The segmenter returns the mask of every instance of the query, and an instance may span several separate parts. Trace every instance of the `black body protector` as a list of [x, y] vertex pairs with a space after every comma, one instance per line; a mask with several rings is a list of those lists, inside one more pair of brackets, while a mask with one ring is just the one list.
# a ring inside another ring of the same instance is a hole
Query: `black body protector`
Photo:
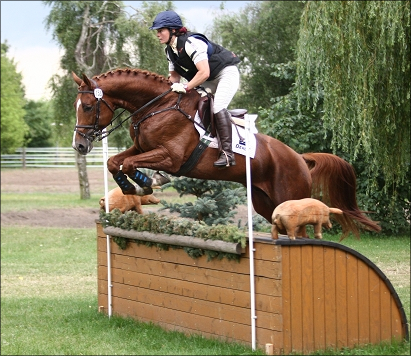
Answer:
[[223, 47], [208, 40], [207, 37], [199, 33], [188, 32], [185, 34], [177, 37], [177, 50], [180, 55], [176, 55], [169, 44], [167, 46], [165, 50], [168, 55], [169, 60], [174, 64], [174, 68], [177, 73], [189, 81], [193, 78], [198, 71], [192, 59], [196, 52], [194, 51], [190, 58], [185, 50], [185, 45], [186, 41], [191, 41], [188, 37], [192, 36], [205, 42], [208, 46], [208, 51], [207, 51], [210, 70], [210, 75], [208, 80], [213, 80], [224, 67], [237, 64], [241, 61], [233, 52], [229, 51]]

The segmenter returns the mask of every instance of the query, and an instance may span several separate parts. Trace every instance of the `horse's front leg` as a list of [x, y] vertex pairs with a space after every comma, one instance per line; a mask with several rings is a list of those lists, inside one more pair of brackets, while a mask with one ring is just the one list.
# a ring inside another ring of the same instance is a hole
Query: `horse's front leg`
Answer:
[[[169, 168], [165, 161], [172, 161], [163, 158], [167, 156], [165, 148], [161, 148], [145, 153], [141, 153], [133, 147], [113, 157], [110, 161], [109, 170], [113, 175], [114, 179], [122, 190], [123, 194], [130, 195], [148, 195], [153, 193], [153, 188], [157, 188], [170, 181], [169, 177], [165, 174], [158, 171], [154, 173], [151, 178], [136, 168], [138, 167], [156, 169], [153, 165], [157, 164], [161, 169], [165, 169]], [[131, 183], [128, 179], [129, 178], [134, 181], [137, 185]], [[119, 168], [123, 165], [122, 169]]]
[[129, 182], [127, 178], [122, 171], [121, 167], [125, 159], [128, 157], [136, 155], [140, 152], [133, 146], [120, 153], [109, 158], [107, 162], [107, 166], [108, 170], [113, 176], [113, 178], [121, 189], [123, 194], [132, 195], [137, 195], [137, 187], [133, 184]]
[[134, 145], [126, 150], [109, 158], [107, 162], [107, 167], [109, 172], [114, 176], [121, 170], [121, 166], [126, 158], [137, 155], [140, 153]]
[[[176, 156], [172, 159], [168, 151], [163, 145], [155, 149], [133, 156], [126, 158], [123, 163], [122, 171], [131, 179], [135, 182], [147, 192], [149, 189], [159, 187], [171, 181], [170, 178], [164, 173], [160, 173], [159, 170], [169, 172], [173, 172], [178, 170], [182, 163], [183, 153], [175, 152]], [[147, 177], [145, 174], [138, 170], [138, 168], [144, 168], [151, 169], [156, 171], [151, 178]]]

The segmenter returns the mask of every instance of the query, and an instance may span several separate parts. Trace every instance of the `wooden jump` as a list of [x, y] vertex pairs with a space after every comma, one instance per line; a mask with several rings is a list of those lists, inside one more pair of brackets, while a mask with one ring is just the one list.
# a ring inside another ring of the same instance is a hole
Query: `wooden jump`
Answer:
[[[326, 348], [341, 348], [385, 341], [408, 339], [408, 325], [401, 302], [391, 283], [377, 266], [359, 253], [338, 243], [309, 239], [291, 241], [287, 239], [272, 240], [268, 234], [254, 233], [255, 300], [256, 312], [256, 342], [258, 347], [275, 354], [287, 354], [293, 352], [307, 353]], [[111, 238], [112, 313], [116, 315], [133, 318], [145, 322], [152, 322], [168, 330], [172, 330], [251, 345], [251, 325], [249, 263], [248, 248], [239, 262], [225, 259], [208, 261], [206, 255], [194, 260], [181, 249], [165, 251], [132, 242], [122, 251]], [[101, 224], [97, 222], [98, 272], [98, 303], [100, 311], [107, 312], [107, 240]]]

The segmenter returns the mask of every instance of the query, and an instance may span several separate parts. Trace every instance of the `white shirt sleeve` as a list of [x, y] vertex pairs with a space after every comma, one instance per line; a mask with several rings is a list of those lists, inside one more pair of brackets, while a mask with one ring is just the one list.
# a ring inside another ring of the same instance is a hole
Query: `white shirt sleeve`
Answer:
[[207, 43], [191, 36], [190, 35], [189, 39], [191, 42], [190, 44], [189, 41], [186, 41], [185, 46], [186, 53], [190, 56], [194, 53], [192, 59], [194, 63], [195, 64], [196, 64], [200, 61], [206, 59], [208, 59], [207, 50], [208, 48]]

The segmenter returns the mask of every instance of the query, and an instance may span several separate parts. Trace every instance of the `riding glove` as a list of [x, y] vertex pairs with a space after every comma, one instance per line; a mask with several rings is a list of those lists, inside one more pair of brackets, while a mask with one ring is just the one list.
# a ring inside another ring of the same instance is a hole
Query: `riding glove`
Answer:
[[177, 82], [179, 83], [173, 83], [171, 87], [172, 91], [179, 93], [185, 94], [186, 92], [186, 88], [185, 90], [184, 85], [185, 84]]

